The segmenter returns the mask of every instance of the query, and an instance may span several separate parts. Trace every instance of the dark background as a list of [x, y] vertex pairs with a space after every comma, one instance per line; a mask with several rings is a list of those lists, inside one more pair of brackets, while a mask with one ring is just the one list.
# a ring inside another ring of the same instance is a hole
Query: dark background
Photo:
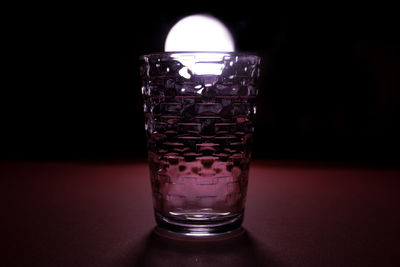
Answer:
[[162, 51], [165, 38], [170, 28], [182, 17], [196, 13], [207, 13], [220, 19], [229, 27], [236, 41], [236, 50], [254, 53], [262, 57], [260, 92], [258, 103], [254, 153], [255, 158], [328, 160], [373, 163], [399, 163], [399, 67], [398, 16], [392, 7], [341, 6], [285, 8], [265, 4], [241, 6], [232, 4], [230, 8], [219, 6], [160, 6], [153, 2], [146, 6], [68, 5], [19, 6], [5, 11], [11, 15], [5, 26], [3, 42], [8, 49], [3, 49], [4, 66], [1, 105], [1, 148], [0, 157], [4, 159], [49, 160], [128, 158], [146, 157], [146, 148], [138, 66], [138, 57], [142, 54]]

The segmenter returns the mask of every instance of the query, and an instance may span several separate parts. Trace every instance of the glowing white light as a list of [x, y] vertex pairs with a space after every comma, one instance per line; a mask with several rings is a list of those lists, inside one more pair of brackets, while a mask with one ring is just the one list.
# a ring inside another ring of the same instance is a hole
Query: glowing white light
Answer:
[[186, 67], [182, 67], [184, 68], [180, 69], [178, 73], [183, 77], [187, 79], [190, 79], [191, 77], [191, 76], [188, 71], [188, 68]]
[[207, 51], [230, 52], [234, 52], [234, 42], [231, 34], [225, 25], [217, 19], [213, 17], [205, 15], [192, 15], [182, 19], [172, 27], [165, 41], [165, 52], [188, 51]]
[[[223, 58], [229, 56], [229, 52], [234, 52], [234, 42], [231, 34], [225, 25], [217, 19], [213, 17], [205, 15], [192, 15], [182, 19], [172, 27], [165, 41], [165, 52], [181, 52], [179, 53], [172, 53], [171, 56], [181, 63], [184, 67], [178, 73], [185, 79], [191, 79], [192, 75], [220, 75], [224, 67]], [[191, 53], [193, 52], [201, 52], [199, 53]]]

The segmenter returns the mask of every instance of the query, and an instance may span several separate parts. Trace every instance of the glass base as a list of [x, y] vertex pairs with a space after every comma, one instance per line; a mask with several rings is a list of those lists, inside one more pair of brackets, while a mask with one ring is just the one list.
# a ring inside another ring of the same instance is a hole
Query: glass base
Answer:
[[234, 215], [216, 214], [176, 214], [176, 213], [167, 217], [160, 214], [159, 212], [155, 211], [155, 216], [158, 227], [174, 234], [191, 237], [213, 237], [221, 235], [231, 234], [240, 228], [243, 221], [243, 211]]

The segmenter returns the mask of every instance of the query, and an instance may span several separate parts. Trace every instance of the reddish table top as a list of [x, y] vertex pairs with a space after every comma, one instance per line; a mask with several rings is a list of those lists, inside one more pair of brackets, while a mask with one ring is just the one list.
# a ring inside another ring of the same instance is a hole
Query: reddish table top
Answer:
[[251, 167], [243, 234], [230, 240], [197, 242], [169, 240], [154, 233], [155, 222], [153, 217], [148, 168], [144, 160], [127, 162], [0, 162], [1, 188], [1, 197], [2, 261], [8, 263], [2, 266], [253, 266], [400, 266], [400, 170], [391, 169], [354, 167], [322, 164], [261, 161], [254, 161]]

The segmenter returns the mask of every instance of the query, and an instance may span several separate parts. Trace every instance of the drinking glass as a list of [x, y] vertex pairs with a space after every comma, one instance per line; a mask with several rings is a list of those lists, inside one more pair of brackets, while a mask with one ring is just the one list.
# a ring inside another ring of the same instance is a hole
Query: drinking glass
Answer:
[[140, 57], [140, 68], [142, 80], [142, 93], [144, 100], [145, 128], [148, 142], [148, 159], [155, 216], [158, 226], [172, 232], [192, 236], [209, 236], [230, 232], [240, 227], [243, 220], [247, 188], [256, 109], [255, 103], [257, 94], [256, 83], [259, 76], [260, 57], [254, 55], [226, 52], [166, 52], [145, 55]]

